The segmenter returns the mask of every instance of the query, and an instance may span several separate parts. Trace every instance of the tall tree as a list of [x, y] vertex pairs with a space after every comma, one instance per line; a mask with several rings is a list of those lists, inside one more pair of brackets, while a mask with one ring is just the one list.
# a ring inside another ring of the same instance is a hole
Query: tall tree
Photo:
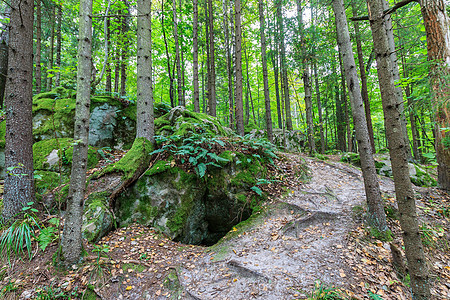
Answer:
[[53, 71], [54, 63], [54, 51], [55, 29], [55, 6], [52, 2], [51, 4], [50, 17], [50, 22], [51, 26], [50, 31], [50, 45], [48, 61], [47, 68], [47, 75], [46, 90], [48, 91], [52, 89], [53, 83], [54, 69]]
[[228, 6], [229, 0], [223, 0], [223, 7], [224, 15], [223, 20], [225, 32], [225, 37], [224, 35], [225, 40], [226, 62], [227, 66], [226, 66], [228, 85], [227, 84], [228, 89], [228, 93], [229, 115], [229, 123], [231, 128], [234, 128], [233, 123], [233, 107], [234, 109], [233, 100], [233, 83], [232, 61], [230, 47], [230, 43], [229, 22], [228, 23], [229, 16], [228, 11]]
[[302, 76], [304, 88], [305, 96], [305, 104], [306, 116], [307, 130], [308, 144], [309, 154], [312, 155], [316, 151], [315, 147], [314, 130], [314, 126], [312, 110], [312, 95], [309, 68], [307, 57], [306, 47], [305, 40], [305, 34], [303, 22], [303, 14], [300, 0], [297, 0], [297, 10], [298, 32], [300, 43], [301, 52], [300, 56], [302, 72]]
[[200, 112], [199, 93], [199, 85], [198, 62], [198, 0], [193, 0], [193, 78], [194, 96], [193, 94], [194, 110], [196, 112]]
[[235, 59], [236, 81], [235, 87], [236, 115], [236, 119], [237, 131], [239, 135], [244, 136], [245, 132], [244, 133], [243, 100], [243, 93], [242, 70], [242, 41], [241, 14], [241, 4], [240, 0], [235, 0]]
[[185, 101], [183, 93], [183, 88], [182, 79], [183, 75], [181, 69], [180, 53], [180, 49], [178, 37], [178, 22], [176, 8], [176, 0], [172, 0], [173, 6], [172, 5], [173, 14], [173, 31], [174, 35], [175, 51], [175, 55], [177, 74], [177, 87], [178, 105], [183, 106], [185, 106]]
[[390, 58], [390, 49], [384, 19], [384, 12], [382, 0], [367, 0], [368, 6], [370, 26], [372, 30], [378, 77], [384, 113], [386, 134], [389, 148], [399, 213], [400, 224], [403, 232], [403, 238], [411, 281], [411, 285], [414, 299], [431, 299], [428, 272], [419, 230], [413, 188], [410, 180], [405, 141], [402, 131], [401, 116], [398, 107], [398, 99], [395, 85], [395, 81], [392, 72], [392, 61]]
[[420, 4], [426, 32], [428, 59], [432, 64], [430, 78], [434, 101], [434, 107], [436, 114], [436, 123], [435, 127], [436, 137], [435, 141], [438, 165], [438, 182], [440, 187], [450, 191], [450, 132], [448, 128], [450, 127], [450, 110], [449, 106], [450, 92], [450, 85], [449, 81], [450, 71], [450, 44], [449, 19], [446, 11], [446, 7], [443, 0], [421, 0]]
[[73, 147], [73, 156], [69, 191], [66, 203], [67, 203], [61, 248], [62, 253], [61, 258], [66, 266], [80, 262], [82, 251], [82, 240], [81, 229], [84, 199], [86, 187], [86, 174], [87, 166], [89, 126], [91, 74], [92, 34], [92, 0], [80, 0], [79, 17], [78, 54], [77, 83], [74, 134], [74, 140], [78, 142]]
[[266, 47], [265, 28], [264, 7], [263, 0], [259, 0], [259, 16], [260, 26], [261, 48], [263, 74], [264, 93], [265, 113], [266, 127], [267, 133], [267, 137], [270, 142], [273, 142], [272, 121], [271, 114], [271, 110], [269, 88], [268, 77], [267, 60]]
[[361, 160], [361, 169], [363, 174], [368, 210], [368, 223], [379, 232], [386, 237], [389, 232], [387, 225], [378, 179], [369, 138], [362, 97], [353, 54], [343, 0], [333, 0], [333, 9], [335, 14], [335, 18], [337, 31], [338, 45], [342, 53], [345, 76], [350, 95], [353, 117], [354, 126], [358, 143], [358, 147]]
[[56, 43], [57, 41], [56, 50], [56, 63], [55, 86], [60, 86], [61, 70], [61, 62], [62, 40], [62, 21], [63, 17], [62, 10], [62, 4], [60, 3], [58, 4], [57, 5], [57, 13], [56, 17], [57, 21], [56, 30]]
[[151, 26], [151, 0], [137, 0], [137, 9], [139, 13], [137, 20], [137, 115], [136, 138], [143, 137], [154, 143], [154, 126], [153, 103], [152, 63], [152, 53], [151, 49], [152, 45]]
[[126, 93], [127, 69], [127, 63], [129, 52], [128, 54], [129, 49], [128, 47], [129, 41], [128, 37], [129, 31], [130, 25], [129, 27], [130, 11], [129, 13], [130, 6], [128, 0], [123, 0], [124, 6], [126, 7], [124, 11], [124, 16], [120, 19], [122, 20], [121, 29], [121, 37], [122, 41], [121, 46], [121, 53], [120, 76], [121, 80], [120, 85], [120, 95], [124, 97]]
[[[360, 74], [361, 82], [361, 92], [364, 104], [367, 125], [369, 137], [373, 153], [375, 153], [375, 146], [373, 130], [371, 110], [367, 85], [367, 76], [365, 71], [363, 55], [359, 23], [354, 21], [355, 39], [357, 48], [358, 62]], [[353, 17], [356, 17], [358, 12], [355, 0], [351, 1]]]
[[287, 72], [286, 52], [285, 47], [284, 23], [282, 15], [282, 5], [281, 0], [276, 0], [276, 8], [278, 28], [279, 30], [277, 34], [279, 34], [279, 45], [280, 51], [281, 69], [282, 83], [282, 87], [284, 94], [285, 115], [286, 119], [286, 130], [293, 130], [292, 123], [291, 110], [290, 106], [289, 87]]
[[212, 116], [216, 117], [216, 85], [215, 62], [215, 54], [214, 31], [214, 17], [213, 2], [212, 0], [208, 0], [208, 6], [209, 28], [209, 54], [210, 58], [209, 60], [210, 64], [210, 68], [208, 76], [209, 76], [209, 98], [208, 109], [209, 107], [208, 113]]
[[[41, 71], [42, 73], [41, 58], [41, 48], [42, 42], [41, 44], [42, 23], [41, 0], [36, 0], [36, 43], [35, 62], [36, 66], [35, 73], [35, 81], [36, 93], [41, 93], [42, 87], [42, 81], [41, 83], [42, 76]], [[1, 98], [1, 93], [0, 96]]]
[[33, 154], [32, 147], [33, 143], [32, 126], [32, 77], [33, 61], [32, 57], [33, 47], [33, 1], [12, 0], [10, 4], [11, 11], [9, 29], [9, 36], [8, 71], [6, 83], [5, 100], [6, 123], [5, 146], [5, 168], [9, 170], [5, 176], [2, 218], [8, 220], [14, 219], [26, 203], [35, 200], [33, 172]]

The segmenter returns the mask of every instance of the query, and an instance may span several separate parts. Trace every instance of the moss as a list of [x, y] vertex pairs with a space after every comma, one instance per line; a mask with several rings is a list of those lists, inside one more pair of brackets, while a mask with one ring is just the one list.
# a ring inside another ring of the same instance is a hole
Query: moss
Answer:
[[56, 172], [40, 170], [36, 170], [34, 174], [39, 176], [41, 178], [36, 180], [36, 192], [40, 194], [43, 194], [47, 192], [56, 188], [62, 184], [68, 183], [69, 179], [68, 177], [64, 175], [60, 175], [60, 174]]
[[126, 263], [122, 265], [122, 268], [124, 272], [128, 272], [128, 270], [133, 270], [133, 271], [141, 273], [142, 272], [146, 269], [145, 268], [144, 266], [139, 264]]
[[179, 207], [178, 207], [173, 216], [169, 218], [166, 224], [168, 228], [172, 233], [176, 233], [182, 230], [191, 211], [194, 203], [193, 203], [192, 199], [184, 199], [184, 201], [182, 200]]
[[113, 223], [114, 221], [108, 209], [109, 205], [109, 199], [110, 193], [106, 191], [104, 192], [99, 192], [90, 194], [84, 205], [84, 217], [82, 231], [83, 229], [83, 236], [90, 242], [95, 242], [110, 231], [113, 227]]
[[155, 119], [154, 123], [155, 127], [159, 129], [160, 127], [162, 131], [162, 127], [163, 127], [167, 125], [171, 128], [170, 124], [171, 124], [169, 120], [162, 118], [157, 118], [159, 119]]
[[153, 146], [150, 141], [145, 138], [137, 138], [134, 142], [131, 148], [122, 159], [115, 163], [110, 165], [98, 174], [94, 174], [94, 178], [98, 178], [103, 175], [118, 172], [123, 174], [122, 180], [126, 180], [130, 179], [135, 173], [141, 165], [148, 165], [150, 158], [150, 154], [153, 150]]
[[171, 111], [171, 106], [165, 103], [157, 103], [155, 104], [154, 105], [154, 109], [155, 119], [157, 119]]
[[[73, 139], [67, 138], [60, 138], [58, 139], [53, 139], [45, 140], [34, 143], [33, 148], [33, 154], [34, 168], [37, 170], [46, 170], [59, 171], [59, 163], [53, 166], [49, 166], [47, 162], [47, 158], [50, 153], [54, 150], [58, 150], [58, 156], [61, 161], [64, 168], [63, 171], [69, 171], [72, 163], [73, 149]], [[99, 161], [98, 154], [95, 148], [89, 146], [88, 153], [88, 168], [95, 167]]]

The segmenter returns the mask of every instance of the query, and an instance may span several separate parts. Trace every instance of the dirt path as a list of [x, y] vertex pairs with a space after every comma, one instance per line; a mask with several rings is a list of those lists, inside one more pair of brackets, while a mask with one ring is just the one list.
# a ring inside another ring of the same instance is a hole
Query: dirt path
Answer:
[[[314, 286], [315, 282], [319, 281], [330, 286], [347, 287], [352, 281], [352, 270], [345, 261], [346, 255], [350, 251], [347, 246], [347, 234], [355, 227], [352, 218], [352, 206], [362, 205], [365, 200], [362, 178], [359, 170], [340, 163], [317, 161], [309, 158], [292, 155], [288, 155], [294, 163], [305, 159], [312, 176], [309, 182], [290, 191], [288, 196], [277, 203], [272, 204], [268, 214], [257, 217], [251, 222], [257, 225], [241, 232], [237, 235], [214, 247], [214, 251], [197, 262], [195, 268], [181, 268], [179, 275], [180, 282], [191, 299], [288, 299], [303, 298]], [[383, 192], [392, 193], [393, 186], [390, 180], [384, 180], [381, 187]]]

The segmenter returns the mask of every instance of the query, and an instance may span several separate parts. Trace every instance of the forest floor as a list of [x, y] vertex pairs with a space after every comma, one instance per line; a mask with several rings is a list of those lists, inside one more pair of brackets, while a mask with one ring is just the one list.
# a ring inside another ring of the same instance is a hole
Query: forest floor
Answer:
[[[323, 161], [301, 155], [283, 154], [284, 158], [278, 161], [281, 182], [269, 186], [270, 195], [265, 206], [248, 220], [235, 227], [216, 245], [209, 247], [185, 245], [171, 241], [154, 230], [137, 225], [114, 230], [95, 245], [85, 245], [88, 255], [82, 265], [69, 271], [57, 270], [52, 263], [52, 256], [57, 246], [55, 242], [44, 252], [37, 250], [31, 262], [25, 259], [5, 264], [0, 273], [2, 299], [51, 299], [77, 297], [88, 299], [249, 299], [321, 299], [319, 295], [336, 293], [335, 299], [411, 299], [408, 278], [399, 278], [391, 263], [391, 243], [402, 249], [402, 244], [399, 224], [395, 217], [394, 185], [390, 178], [379, 178], [389, 218], [389, 224], [395, 239], [390, 243], [381, 241], [372, 236], [363, 221], [365, 195], [361, 172], [358, 168], [332, 160]], [[450, 299], [450, 250], [449, 240], [450, 226], [449, 195], [435, 188], [415, 188], [421, 226], [431, 277], [432, 291], [436, 299]], [[295, 166], [304, 164], [309, 168], [310, 180], [302, 181], [294, 175]]]

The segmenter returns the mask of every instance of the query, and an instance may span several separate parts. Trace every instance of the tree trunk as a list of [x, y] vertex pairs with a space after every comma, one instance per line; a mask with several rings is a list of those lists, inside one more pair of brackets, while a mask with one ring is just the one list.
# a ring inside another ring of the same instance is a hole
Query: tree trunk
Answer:
[[92, 22], [92, 0], [80, 0], [80, 7], [78, 49], [77, 93], [75, 115], [74, 140], [78, 142], [74, 146], [72, 167], [70, 181], [69, 193], [67, 199], [67, 208], [65, 216], [64, 228], [62, 242], [62, 258], [66, 266], [78, 263], [80, 260], [82, 252], [82, 239], [81, 230], [83, 207], [86, 185], [86, 177], [88, 150], [90, 94], [91, 82], [90, 84], [91, 72]]
[[193, 0], [193, 79], [194, 95], [193, 93], [194, 111], [196, 112], [200, 112], [199, 88], [199, 84], [198, 61], [198, 0]]
[[314, 126], [312, 110], [312, 95], [310, 78], [309, 69], [307, 58], [305, 39], [304, 32], [304, 28], [302, 14], [301, 2], [298, 0], [297, 3], [297, 10], [298, 30], [301, 50], [301, 59], [302, 77], [304, 86], [305, 98], [305, 105], [306, 115], [307, 131], [309, 155], [313, 155], [314, 152], [316, 152], [315, 146], [314, 131]]
[[[395, 82], [396, 82], [396, 91], [398, 99], [399, 106], [398, 106], [401, 118], [401, 121], [403, 137], [405, 140], [405, 147], [407, 158], [410, 162], [412, 159], [411, 148], [410, 148], [407, 128], [407, 124], [405, 115], [404, 110], [404, 103], [402, 89], [398, 82], [400, 82], [400, 76], [394, 38], [394, 31], [390, 14], [386, 14], [384, 18], [385, 18], [385, 24], [388, 40], [390, 51], [390, 56], [392, 63], [392, 70]], [[389, 4], [387, 0], [382, 0], [383, 10], [387, 10], [389, 8]]]
[[[248, 58], [246, 44], [244, 47], [244, 55], [246, 66], [246, 88], [245, 105], [245, 109], [244, 122], [245, 126], [249, 124], [250, 114], [250, 96], [251, 91], [250, 90], [249, 77], [249, 73], [248, 68], [249, 70]], [[244, 35], [243, 37], [245, 41], [246, 40]]]
[[414, 197], [414, 193], [409, 175], [408, 163], [405, 148], [405, 141], [402, 132], [401, 116], [399, 110], [398, 95], [395, 89], [395, 81], [391, 72], [392, 68], [392, 61], [389, 55], [390, 51], [387, 34], [384, 22], [382, 4], [380, 0], [368, 0], [368, 5], [370, 24], [372, 31], [377, 64], [377, 69], [385, 121], [386, 135], [390, 152], [390, 156], [397, 200], [398, 204], [400, 224], [403, 231], [403, 237], [410, 275], [413, 294], [415, 299], [431, 299], [428, 272], [420, 235]]
[[267, 135], [268, 140], [273, 144], [273, 132], [272, 128], [271, 107], [269, 89], [268, 77], [267, 60], [266, 49], [265, 26], [265, 22], [263, 5], [263, 0], [259, 0], [259, 15], [260, 27], [261, 47], [261, 51], [263, 74], [264, 94], [265, 112], [265, 116]]
[[[367, 77], [364, 66], [363, 52], [362, 47], [361, 41], [359, 23], [354, 21], [355, 35], [355, 39], [357, 47], [357, 51], [359, 67], [361, 82], [361, 92], [364, 104], [366, 118], [369, 137], [372, 149], [372, 153], [375, 153], [375, 147], [373, 129], [371, 114], [370, 104], [367, 85]], [[355, 1], [351, 1], [353, 17], [356, 17], [358, 12], [356, 6]]]
[[447, 79], [450, 74], [450, 43], [449, 20], [445, 8], [445, 4], [443, 0], [421, 0], [420, 2], [426, 33], [428, 56], [428, 60], [433, 63], [431, 70], [430, 77], [434, 100], [434, 107], [436, 115], [436, 123], [435, 127], [436, 137], [435, 145], [436, 149], [438, 165], [438, 183], [441, 188], [446, 190], [450, 190], [450, 132], [450, 115], [448, 101], [450, 98], [450, 86]]
[[281, 0], [276, 0], [277, 21], [279, 28], [278, 34], [280, 35], [279, 40], [279, 46], [281, 54], [281, 74], [283, 82], [282, 83], [282, 87], [284, 94], [284, 99], [286, 122], [286, 129], [290, 131], [293, 130], [291, 112], [290, 105], [289, 88], [287, 72], [287, 68], [284, 37], [285, 35], [281, 7]]
[[333, 0], [333, 7], [336, 22], [338, 45], [342, 54], [346, 81], [350, 95], [352, 109], [354, 126], [356, 133], [361, 164], [368, 208], [368, 223], [382, 235], [386, 238], [390, 233], [387, 224], [376, 170], [369, 138], [362, 97], [359, 84], [348, 27], [343, 0]]
[[122, 19], [122, 24], [121, 28], [122, 34], [122, 38], [123, 44], [122, 42], [121, 61], [121, 67], [120, 71], [121, 75], [120, 93], [121, 97], [126, 95], [126, 84], [127, 76], [126, 72], [127, 68], [128, 52], [128, 44], [129, 42], [127, 37], [129, 29], [129, 23], [128, 25], [130, 13], [129, 12], [129, 4], [127, 0], [123, 1], [127, 8], [126, 11], [127, 11], [125, 15]]
[[227, 84], [228, 90], [228, 94], [229, 114], [229, 122], [231, 129], [233, 122], [233, 87], [232, 61], [230, 49], [230, 37], [228, 19], [229, 15], [228, 14], [228, 0], [223, 0], [223, 8], [224, 14], [223, 23], [225, 31], [225, 40], [226, 62], [226, 66], [228, 85]]
[[161, 4], [161, 12], [162, 10], [161, 17], [161, 25], [163, 33], [164, 45], [165, 43], [165, 49], [167, 61], [167, 67], [170, 85], [169, 86], [169, 94], [171, 103], [171, 107], [175, 107], [174, 90], [174, 81], [171, 70], [170, 58], [169, 53], [167, 40], [165, 31], [164, 16], [164, 1], [162, 1]]
[[320, 137], [321, 151], [320, 149], [321, 154], [324, 154], [326, 149], [325, 145], [325, 141], [323, 125], [323, 120], [322, 107], [321, 98], [320, 94], [319, 79], [317, 71], [317, 67], [315, 63], [313, 65], [314, 70], [315, 86], [316, 92], [316, 96], [318, 108], [319, 123]]
[[[106, 77], [105, 90], [107, 93], [111, 93], [112, 89], [112, 84], [111, 69], [111, 65], [109, 57], [110, 50], [111, 46], [108, 49], [108, 58], [105, 63], [106, 73]], [[105, 44], [111, 45], [111, 41], [110, 22], [110, 18], [107, 18], [106, 23], [105, 30], [106, 28], [106, 40]]]
[[209, 76], [210, 80], [209, 99], [208, 107], [209, 109], [208, 113], [212, 116], [216, 117], [216, 90], [215, 59], [215, 55], [214, 32], [214, 27], [213, 2], [212, 0], [208, 0], [209, 18], [209, 42], [210, 52], [209, 50], [210, 56], [210, 71]]
[[173, 6], [173, 27], [174, 39], [176, 58], [177, 80], [177, 87], [178, 105], [183, 106], [185, 106], [184, 98], [182, 88], [183, 90], [182, 81], [181, 63], [180, 58], [180, 50], [178, 38], [178, 23], [176, 11], [176, 0], [172, 0]]
[[54, 48], [55, 26], [55, 4], [51, 4], [52, 7], [50, 11], [51, 16], [50, 17], [51, 26], [50, 33], [50, 45], [48, 62], [47, 69], [47, 75], [46, 90], [48, 91], [52, 89], [53, 79], [54, 73], [55, 73], [53, 69], [54, 65]]
[[60, 86], [61, 72], [61, 60], [62, 40], [62, 35], [61, 31], [62, 23], [62, 4], [58, 4], [57, 7], [57, 14], [56, 19], [57, 17], [56, 38], [57, 43], [56, 48], [56, 64], [55, 85], [56, 87]]
[[243, 91], [242, 76], [242, 53], [241, 22], [241, 4], [240, 0], [235, 0], [235, 52], [236, 84], [235, 99], [236, 103], [236, 119], [237, 131], [239, 135], [244, 136], [245, 132], [244, 131], [243, 108], [243, 100], [242, 95]]
[[117, 94], [119, 93], [120, 75], [120, 48], [118, 44], [115, 49], [114, 68], [114, 93]]
[[[42, 21], [41, 4], [41, 0], [36, 0], [36, 45], [35, 62], [36, 66], [35, 73], [35, 85], [36, 93], [41, 93], [42, 89], [42, 79], [41, 52], [41, 44]], [[0, 92], [0, 98], [2, 97], [1, 90]], [[0, 79], [1, 77], [1, 71], [0, 69]], [[0, 60], [0, 66], [1, 64], [1, 58]], [[0, 81], [0, 86], [1, 84], [1, 79]]]
[[277, 46], [276, 45], [274, 46], [275, 50], [271, 56], [272, 60], [272, 64], [274, 69], [274, 79], [276, 95], [277, 110], [278, 128], [282, 129], [283, 127], [282, 119], [281, 106], [281, 102], [279, 88], [279, 82], [278, 55], [278, 51], [276, 50]]
[[151, 49], [152, 45], [151, 24], [151, 0], [137, 0], [137, 10], [141, 13], [137, 19], [137, 107], [136, 130], [136, 138], [144, 137], [153, 143], [154, 141], [154, 125], [153, 102], [152, 64], [152, 54]]
[[2, 217], [7, 221], [15, 219], [27, 202], [34, 202], [33, 154], [32, 147], [33, 143], [32, 126], [32, 91], [33, 83], [32, 79], [33, 61], [33, 2], [27, 1], [13, 0], [10, 5], [11, 11], [9, 27], [9, 40], [8, 67], [9, 71], [7, 75], [5, 98], [6, 125], [5, 142], [5, 169], [7, 169], [4, 186], [3, 206]]
[[[346, 139], [346, 129], [345, 110], [346, 92], [345, 79], [342, 61], [342, 55], [339, 49], [338, 56], [339, 60], [341, 79], [341, 92], [336, 97], [336, 107], [337, 129], [338, 145], [338, 149], [344, 152], [348, 151], [347, 150]], [[336, 80], [339, 81], [339, 79]]]

